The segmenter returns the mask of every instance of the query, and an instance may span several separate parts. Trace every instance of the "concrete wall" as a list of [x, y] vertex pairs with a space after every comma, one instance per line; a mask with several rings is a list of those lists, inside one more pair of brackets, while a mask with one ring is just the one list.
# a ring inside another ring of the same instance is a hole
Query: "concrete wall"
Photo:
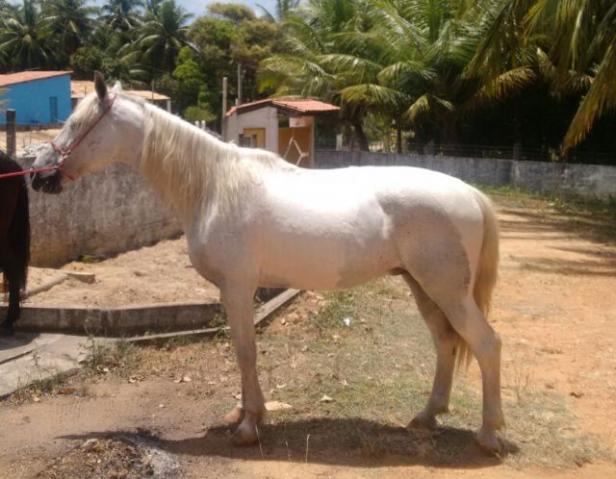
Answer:
[[[16, 109], [17, 125], [45, 125], [57, 123], [66, 120], [71, 112], [70, 74], [20, 83], [7, 86], [3, 98], [5, 102], [4, 109]], [[50, 101], [55, 96], [57, 103], [57, 118], [52, 118]], [[6, 124], [6, 119], [4, 111], [0, 114], [0, 124]]]
[[[109, 255], [152, 244], [162, 239], [173, 237], [181, 233], [180, 225], [138, 173], [123, 165], [115, 165], [102, 172], [82, 178], [71, 184], [59, 195], [50, 195], [30, 190], [30, 210], [32, 233], [32, 266], [59, 266], [82, 255]], [[29, 168], [32, 158], [21, 158], [23, 165]]]
[[316, 151], [315, 160], [315, 168], [334, 168], [355, 165], [366, 165], [415, 166], [439, 171], [459, 178], [467, 182], [492, 186], [511, 186], [538, 192], [553, 193], [573, 193], [590, 197], [603, 197], [616, 196], [616, 167], [607, 166], [507, 160], [418, 155], [405, 155], [365, 152], [333, 151]]

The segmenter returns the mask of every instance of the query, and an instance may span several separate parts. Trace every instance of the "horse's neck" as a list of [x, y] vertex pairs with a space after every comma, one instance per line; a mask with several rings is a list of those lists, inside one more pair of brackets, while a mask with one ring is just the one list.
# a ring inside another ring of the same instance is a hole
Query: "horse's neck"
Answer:
[[242, 191], [259, 168], [259, 160], [246, 162], [238, 161], [241, 153], [251, 155], [234, 145], [228, 144], [164, 111], [147, 104], [144, 109], [144, 142], [140, 164], [140, 169], [143, 174], [183, 218], [190, 219], [197, 215], [201, 216], [209, 206], [215, 203], [220, 211], [232, 204], [236, 204], [244, 197]]

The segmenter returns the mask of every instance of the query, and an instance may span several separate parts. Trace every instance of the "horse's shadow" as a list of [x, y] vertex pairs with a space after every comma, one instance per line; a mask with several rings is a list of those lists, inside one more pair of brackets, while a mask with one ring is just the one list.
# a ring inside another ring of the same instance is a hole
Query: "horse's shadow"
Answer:
[[[209, 429], [202, 435], [175, 440], [162, 438], [158, 434], [142, 430], [135, 432], [118, 431], [112, 432], [97, 432], [62, 437], [66, 439], [111, 438], [150, 442], [166, 452], [178, 455], [220, 457], [233, 459], [302, 462], [359, 467], [418, 465], [433, 467], [479, 468], [493, 466], [502, 462], [502, 458], [485, 452], [475, 443], [473, 431], [449, 427], [442, 427], [435, 431], [410, 431], [405, 428], [358, 418], [337, 419], [317, 418], [259, 426], [260, 445], [252, 447], [233, 447], [230, 442], [231, 434], [229, 426], [217, 426]], [[508, 440], [504, 445], [505, 455], [519, 453], [519, 448]]]

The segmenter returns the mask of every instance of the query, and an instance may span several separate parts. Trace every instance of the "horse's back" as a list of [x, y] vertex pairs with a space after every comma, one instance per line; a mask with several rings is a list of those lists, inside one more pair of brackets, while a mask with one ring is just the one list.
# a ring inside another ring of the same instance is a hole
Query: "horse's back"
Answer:
[[312, 170], [298, 169], [271, 175], [266, 181], [267, 195], [277, 204], [277, 208], [301, 210], [306, 214], [314, 212], [329, 217], [368, 214], [374, 211], [365, 208], [378, 207], [379, 213], [390, 215], [406, 215], [410, 208], [422, 208], [441, 212], [445, 211], [452, 216], [468, 216], [470, 208], [478, 212], [474, 199], [473, 188], [460, 180], [446, 174], [421, 168], [400, 166], [385, 167], [373, 166], [362, 166], [323, 170]]

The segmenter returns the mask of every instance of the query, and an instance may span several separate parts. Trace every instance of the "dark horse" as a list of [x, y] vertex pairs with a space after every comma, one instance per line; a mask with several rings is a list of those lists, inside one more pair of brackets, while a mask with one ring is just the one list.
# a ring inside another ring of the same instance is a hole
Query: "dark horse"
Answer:
[[[9, 298], [8, 314], [0, 329], [0, 334], [13, 335], [13, 325], [20, 315], [20, 292], [26, 285], [28, 266], [30, 254], [30, 232], [28, 191], [24, 176], [0, 178], [0, 269], [3, 273], [3, 284], [6, 290], [8, 284]], [[0, 150], [0, 175], [7, 173], [16, 172], [22, 169], [18, 163], [13, 160], [5, 153]]]

